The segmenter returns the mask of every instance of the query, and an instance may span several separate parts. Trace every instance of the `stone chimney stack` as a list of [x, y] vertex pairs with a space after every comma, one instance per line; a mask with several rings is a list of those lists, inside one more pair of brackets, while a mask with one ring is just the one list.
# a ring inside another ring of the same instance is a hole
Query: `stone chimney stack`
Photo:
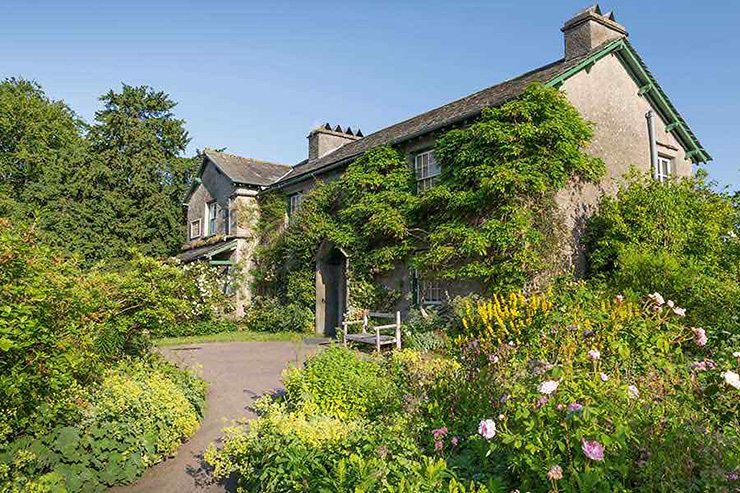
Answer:
[[564, 34], [565, 46], [565, 61], [569, 60], [585, 54], [597, 47], [609, 41], [629, 35], [623, 26], [616, 22], [613, 12], [602, 14], [599, 5], [595, 4], [577, 14], [565, 23], [561, 30]]
[[310, 161], [318, 159], [334, 151], [340, 147], [348, 143], [359, 139], [363, 137], [362, 133], [359, 129], [355, 132], [348, 126], [344, 131], [338, 124], [333, 130], [329, 123], [325, 123], [311, 131], [308, 136], [309, 148], [308, 157]]

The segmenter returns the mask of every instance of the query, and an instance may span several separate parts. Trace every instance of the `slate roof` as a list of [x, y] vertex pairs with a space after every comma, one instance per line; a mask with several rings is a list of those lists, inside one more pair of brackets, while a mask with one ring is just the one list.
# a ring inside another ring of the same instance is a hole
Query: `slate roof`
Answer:
[[233, 238], [227, 238], [216, 243], [202, 246], [185, 250], [177, 255], [178, 258], [185, 263], [205, 257], [209, 258], [213, 255], [226, 251], [234, 250], [237, 244]]
[[261, 186], [266, 186], [274, 183], [291, 170], [290, 166], [238, 156], [236, 155], [210, 150], [205, 150], [205, 155], [215, 164], [232, 180], [236, 183]]
[[520, 95], [529, 84], [536, 82], [545, 83], [576, 65], [601, 49], [603, 45], [582, 56], [567, 60], [561, 59], [465, 97], [380, 130], [356, 141], [348, 143], [327, 155], [313, 161], [305, 160], [294, 166], [290, 173], [281, 179], [279, 183], [299, 178], [304, 175], [324, 169], [345, 160], [355, 157], [371, 148], [381, 145], [395, 144], [477, 116], [485, 108], [499, 105]]

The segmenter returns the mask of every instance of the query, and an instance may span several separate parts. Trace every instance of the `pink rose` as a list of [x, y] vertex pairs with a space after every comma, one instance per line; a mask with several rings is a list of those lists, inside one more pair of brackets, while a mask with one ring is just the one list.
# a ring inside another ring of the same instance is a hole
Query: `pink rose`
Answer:
[[707, 344], [708, 340], [705, 330], [701, 328], [693, 327], [691, 329], [694, 335], [695, 343], [699, 346], [704, 346]]
[[585, 456], [590, 459], [596, 461], [600, 461], [604, 460], [604, 449], [603, 445], [596, 441], [591, 441], [582, 439], [582, 450]]
[[478, 432], [481, 436], [487, 440], [492, 439], [496, 434], [496, 425], [494, 419], [487, 419], [481, 421], [479, 425]]

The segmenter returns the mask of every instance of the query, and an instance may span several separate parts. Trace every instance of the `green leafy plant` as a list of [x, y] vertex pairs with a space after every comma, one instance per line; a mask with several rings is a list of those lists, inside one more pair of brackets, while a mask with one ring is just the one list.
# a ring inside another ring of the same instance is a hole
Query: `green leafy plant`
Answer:
[[634, 174], [615, 197], [604, 197], [597, 214], [591, 219], [587, 231], [588, 254], [591, 276], [603, 279], [617, 289], [637, 293], [658, 290], [668, 299], [681, 300], [690, 322], [724, 332], [724, 338], [740, 335], [740, 282], [740, 209], [728, 194], [714, 192], [701, 178], [676, 180], [663, 183]]
[[297, 303], [282, 304], [276, 297], [258, 297], [252, 301], [248, 308], [242, 323], [251, 331], [264, 332], [309, 332], [313, 329], [314, 319], [313, 312]]
[[202, 415], [205, 398], [205, 386], [203, 381], [156, 358], [145, 361], [125, 361], [117, 364], [86, 397], [86, 406], [79, 411], [80, 417], [77, 424], [61, 425], [38, 437], [22, 437], [0, 448], [0, 480], [11, 487], [9, 491], [47, 491], [62, 490], [72, 492], [104, 491], [108, 486], [133, 482], [148, 467], [174, 452], [181, 442], [195, 431]]
[[422, 195], [421, 215], [426, 231], [426, 248], [412, 260], [417, 268], [430, 270], [445, 279], [478, 281], [488, 290], [504, 290], [524, 286], [540, 273], [555, 270], [557, 261], [551, 254], [562, 241], [562, 234], [554, 225], [559, 224], [553, 195], [571, 180], [598, 181], [605, 171], [604, 162], [582, 151], [592, 138], [592, 129], [561, 92], [536, 84], [528, 87], [520, 97], [501, 106], [484, 110], [482, 117], [470, 127], [450, 131], [437, 141], [434, 155], [443, 168], [439, 183]]
[[388, 380], [384, 376], [383, 366], [377, 361], [341, 347], [330, 347], [305, 363], [304, 368], [290, 368], [285, 371], [283, 377], [288, 396], [287, 401], [292, 408], [301, 409], [308, 413], [316, 413], [341, 418], [364, 417], [371, 419], [393, 409], [397, 404], [397, 398]]
[[135, 254], [113, 266], [84, 271], [75, 261], [39, 242], [33, 228], [14, 225], [0, 218], [0, 357], [0, 388], [3, 398], [0, 402], [0, 443], [24, 434], [43, 434], [56, 425], [76, 422], [80, 412], [78, 403], [86, 388], [98, 382], [101, 374], [114, 362], [128, 355], [142, 355], [149, 351], [151, 335], [166, 332], [169, 326], [208, 320], [212, 315], [211, 298], [200, 290], [197, 281], [175, 263], [165, 263]]

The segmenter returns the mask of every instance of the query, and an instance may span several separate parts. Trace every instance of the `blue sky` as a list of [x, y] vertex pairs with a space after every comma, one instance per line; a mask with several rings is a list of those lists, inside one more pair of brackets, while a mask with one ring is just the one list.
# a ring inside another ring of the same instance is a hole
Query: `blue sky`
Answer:
[[[225, 147], [232, 153], [293, 164], [306, 157], [308, 129], [324, 121], [361, 128], [365, 134], [562, 57], [562, 22], [588, 4], [588, 0], [530, 1], [394, 1], [230, 2], [208, 1], [5, 1], [0, 19], [0, 76], [22, 76], [39, 81], [52, 98], [62, 99], [89, 122], [100, 105], [95, 98], [121, 83], [146, 84], [166, 91], [179, 103], [175, 114], [186, 121], [192, 139], [191, 148]], [[601, 3], [602, 10], [614, 10], [618, 20], [627, 27], [632, 41], [671, 98], [715, 160], [707, 166], [712, 178], [740, 190], [740, 93], [738, 89], [740, 38], [740, 2], [723, 2], [614, 0]]]

